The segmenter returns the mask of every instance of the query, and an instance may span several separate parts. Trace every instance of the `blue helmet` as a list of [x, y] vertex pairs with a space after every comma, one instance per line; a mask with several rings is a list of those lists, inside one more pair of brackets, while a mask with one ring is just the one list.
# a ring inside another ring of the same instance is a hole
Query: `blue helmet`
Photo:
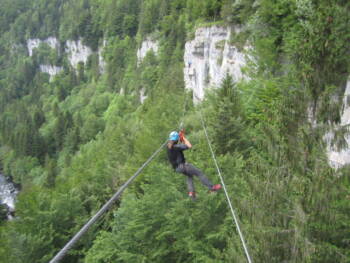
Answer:
[[170, 133], [169, 136], [169, 140], [176, 141], [178, 141], [179, 137], [179, 133], [175, 131], [174, 131]]

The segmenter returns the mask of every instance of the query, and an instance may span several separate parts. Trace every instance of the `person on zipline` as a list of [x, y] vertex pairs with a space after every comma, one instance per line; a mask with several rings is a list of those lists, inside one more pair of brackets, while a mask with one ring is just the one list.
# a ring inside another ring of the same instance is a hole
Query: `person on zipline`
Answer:
[[[167, 146], [167, 152], [169, 161], [176, 172], [181, 173], [187, 176], [188, 196], [195, 200], [196, 196], [193, 180], [193, 176], [197, 176], [200, 180], [202, 184], [206, 186], [212, 193], [220, 189], [222, 185], [218, 184], [213, 185], [205, 175], [197, 168], [191, 164], [186, 162], [183, 151], [192, 148], [191, 143], [185, 138], [183, 130], [179, 132], [174, 131], [170, 133]], [[182, 143], [178, 143], [179, 139]]]

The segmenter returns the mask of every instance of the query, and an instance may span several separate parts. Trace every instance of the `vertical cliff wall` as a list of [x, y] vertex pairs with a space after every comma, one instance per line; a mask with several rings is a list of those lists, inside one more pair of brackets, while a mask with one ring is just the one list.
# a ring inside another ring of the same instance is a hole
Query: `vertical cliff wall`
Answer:
[[88, 58], [92, 53], [92, 50], [88, 47], [84, 45], [83, 45], [81, 40], [75, 41], [71, 40], [67, 40], [66, 45], [65, 51], [68, 55], [69, 60], [71, 65], [75, 68], [77, 68], [78, 64], [81, 62], [86, 63]]
[[138, 64], [140, 64], [148, 52], [151, 50], [156, 54], [158, 53], [159, 46], [159, 42], [157, 41], [155, 41], [149, 38], [146, 38], [142, 43], [140, 48], [139, 48], [137, 52]]
[[[93, 52], [90, 47], [83, 44], [81, 40], [67, 40], [64, 46], [64, 52], [67, 54], [70, 65], [74, 68], [77, 69], [79, 63], [81, 62], [85, 64], [90, 56]], [[39, 48], [40, 44], [45, 43], [49, 45], [53, 49], [60, 50], [60, 43], [56, 37], [49, 37], [46, 39], [27, 39], [27, 48], [29, 56], [33, 56], [35, 49]], [[40, 64], [40, 71], [46, 73], [50, 74], [50, 79], [57, 74], [61, 72], [63, 68], [56, 65]], [[106, 64], [103, 58], [103, 51], [107, 43], [103, 40], [103, 45], [98, 48], [99, 68], [101, 73], [105, 72]]]
[[[151, 39], [151, 38], [147, 37], [141, 44], [141, 46], [137, 51], [137, 61], [138, 67], [149, 51], [153, 51], [156, 56], [158, 54], [159, 44], [159, 42]], [[143, 103], [147, 97], [146, 93], [146, 89], [144, 87], [140, 89], [139, 94], [139, 98], [141, 103]]]
[[[186, 43], [185, 48], [184, 61], [185, 65], [184, 70], [184, 76], [185, 84], [187, 89], [192, 89], [195, 102], [202, 100], [204, 97], [205, 89], [214, 86], [219, 86], [226, 73], [230, 74], [233, 77], [234, 81], [238, 81], [245, 77], [241, 69], [246, 65], [246, 56], [245, 52], [248, 48], [244, 48], [242, 52], [230, 42], [231, 33], [231, 29], [226, 27], [211, 26], [209, 27], [198, 28], [195, 33], [195, 37], [193, 40]], [[239, 31], [239, 29], [235, 29], [235, 31]]]
[[59, 44], [57, 38], [53, 37], [48, 37], [48, 38], [43, 40], [37, 39], [28, 39], [27, 43], [27, 47], [29, 55], [30, 56], [34, 55], [33, 54], [33, 50], [36, 48], [38, 48], [41, 43], [45, 43], [49, 45], [52, 49], [54, 49], [58, 48]]
[[[350, 134], [345, 134], [345, 140], [347, 145], [344, 149], [338, 150], [334, 147], [331, 143], [334, 137], [334, 132], [329, 132], [325, 137], [327, 144], [327, 152], [329, 163], [333, 168], [339, 168], [345, 165], [350, 163]], [[350, 120], [350, 78], [347, 82], [346, 88], [343, 99], [343, 111], [341, 117], [341, 122], [337, 128], [341, 128], [349, 130]]]

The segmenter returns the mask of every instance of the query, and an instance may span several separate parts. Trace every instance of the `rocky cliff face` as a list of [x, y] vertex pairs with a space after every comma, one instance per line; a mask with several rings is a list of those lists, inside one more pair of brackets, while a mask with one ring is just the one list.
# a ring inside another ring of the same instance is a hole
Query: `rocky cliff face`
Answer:
[[18, 191], [12, 183], [8, 180], [1, 174], [0, 175], [0, 205], [1, 205], [5, 206], [6, 212], [6, 216], [9, 220], [10, 219], [12, 218], [12, 214], [15, 210], [16, 195], [18, 194]]
[[106, 48], [107, 42], [108, 41], [104, 40], [102, 46], [101, 45], [98, 49], [99, 66], [100, 73], [103, 74], [105, 72], [106, 68], [106, 61], [104, 60], [103, 53], [105, 46]]
[[45, 43], [49, 45], [52, 49], [57, 49], [59, 45], [58, 39], [54, 37], [50, 37], [48, 38], [43, 40], [37, 39], [28, 39], [27, 43], [27, 47], [29, 54], [29, 56], [31, 56], [33, 55], [33, 51], [36, 47], [37, 49], [41, 43]]
[[146, 95], [145, 94], [145, 90], [143, 87], [140, 91], [139, 96], [141, 104], [143, 104], [145, 100], [146, 100], [148, 96]]
[[205, 90], [206, 89], [213, 86], [219, 86], [226, 73], [230, 74], [233, 77], [234, 81], [238, 81], [245, 77], [241, 69], [246, 63], [246, 57], [245, 52], [249, 48], [244, 48], [243, 51], [239, 51], [237, 47], [230, 43], [231, 29], [224, 27], [213, 26], [211, 27], [205, 27], [197, 29], [193, 40], [186, 43], [185, 48], [184, 63], [185, 61], [184, 73], [184, 77], [186, 88], [193, 90], [194, 102], [198, 102], [204, 98]]
[[[76, 69], [79, 63], [81, 62], [85, 64], [87, 62], [88, 58], [94, 52], [87, 46], [83, 45], [81, 40], [67, 40], [65, 44], [65, 51], [64, 51], [67, 55], [71, 66]], [[27, 39], [27, 49], [30, 57], [32, 56], [35, 49], [39, 47], [41, 43], [45, 43], [49, 45], [53, 49], [60, 50], [60, 44], [57, 38], [53, 37], [48, 38], [43, 40], [37, 39]], [[42, 64], [40, 67], [41, 72], [47, 73], [50, 75], [50, 79], [61, 71], [63, 68], [56, 65], [46, 65]], [[103, 58], [103, 50], [106, 45], [106, 41], [104, 41], [102, 46], [98, 50], [99, 62], [100, 72], [103, 73], [105, 69], [106, 64]]]
[[50, 80], [52, 80], [52, 78], [63, 70], [63, 68], [58, 66], [51, 65], [47, 65], [41, 64], [40, 67], [40, 71], [44, 73], [46, 73], [50, 75]]
[[[193, 99], [195, 103], [201, 101], [204, 97], [206, 89], [219, 86], [227, 73], [231, 75], [235, 81], [249, 78], [243, 74], [242, 68], [246, 65], [247, 52], [250, 47], [246, 47], [241, 51], [230, 42], [231, 33], [231, 29], [224, 27], [213, 26], [200, 28], [196, 30], [194, 39], [186, 43], [185, 48], [184, 61], [185, 65], [184, 70], [184, 80], [187, 89], [193, 90]], [[345, 140], [348, 145], [343, 150], [339, 150], [331, 144], [334, 138], [334, 132], [328, 132], [324, 138], [327, 144], [327, 154], [330, 165], [335, 168], [339, 168], [350, 163], [350, 134], [345, 136]], [[343, 109], [340, 126], [334, 129], [345, 128], [350, 124], [350, 80], [348, 80], [343, 101]], [[309, 121], [316, 125], [316, 121], [311, 116]], [[235, 33], [238, 33], [239, 29], [235, 29]]]
[[[329, 163], [333, 168], [339, 168], [345, 165], [350, 163], [350, 134], [345, 134], [345, 139], [347, 146], [343, 149], [339, 151], [331, 145], [331, 141], [333, 140], [334, 136], [334, 132], [330, 132], [326, 134], [325, 138], [327, 145], [327, 152]], [[343, 110], [341, 118], [341, 122], [337, 128], [344, 128], [349, 130], [350, 120], [350, 78], [347, 82], [346, 90], [345, 91], [343, 101]]]
[[[137, 64], [140, 65], [140, 64], [149, 51], [151, 51], [155, 53], [156, 55], [158, 52], [159, 46], [159, 42], [157, 41], [152, 40], [149, 38], [145, 38], [147, 39], [143, 41], [140, 48], [137, 51]], [[139, 92], [139, 99], [142, 104], [143, 104], [147, 97], [145, 88], [142, 88]]]
[[84, 45], [83, 45], [81, 40], [76, 41], [70, 40], [66, 41], [66, 46], [65, 51], [68, 55], [68, 59], [69, 59], [71, 65], [75, 68], [77, 68], [78, 64], [81, 62], [86, 63], [88, 58], [92, 53], [92, 50], [88, 47]]
[[149, 38], [148, 38], [142, 42], [141, 46], [138, 50], [137, 52], [138, 64], [140, 64], [148, 52], [151, 50], [156, 54], [157, 54], [159, 48], [159, 44], [158, 41], [154, 41]]

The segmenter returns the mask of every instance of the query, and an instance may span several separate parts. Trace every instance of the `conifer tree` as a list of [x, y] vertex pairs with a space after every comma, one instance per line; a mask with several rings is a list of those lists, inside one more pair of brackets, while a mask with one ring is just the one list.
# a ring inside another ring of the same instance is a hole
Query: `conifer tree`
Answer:
[[7, 218], [7, 209], [6, 205], [0, 203], [0, 227], [1, 225]]
[[46, 174], [46, 179], [45, 186], [48, 187], [54, 187], [55, 183], [56, 173], [56, 164], [54, 160], [52, 159], [47, 155], [46, 154], [45, 161], [45, 167], [47, 175]]
[[33, 116], [33, 121], [36, 128], [37, 129], [39, 129], [43, 123], [44, 123], [46, 119], [45, 118], [44, 112], [39, 108], [40, 109], [36, 109]]
[[228, 73], [222, 81], [221, 87], [215, 92], [214, 106], [215, 112], [212, 122], [214, 129], [214, 139], [219, 152], [223, 154], [235, 151], [245, 151], [248, 145], [246, 135], [246, 127], [245, 129], [246, 122], [244, 114], [243, 106], [241, 102], [239, 92], [232, 78]]

